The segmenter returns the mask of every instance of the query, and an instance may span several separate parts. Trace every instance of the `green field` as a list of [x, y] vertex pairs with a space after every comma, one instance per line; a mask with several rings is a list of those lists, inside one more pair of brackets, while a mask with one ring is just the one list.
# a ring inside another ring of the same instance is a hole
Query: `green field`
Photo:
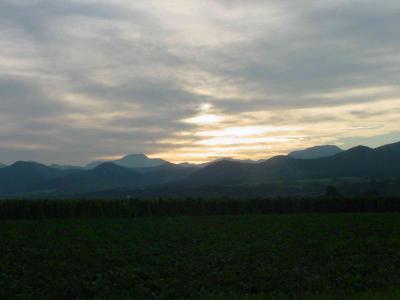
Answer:
[[175, 217], [154, 217], [130, 219], [70, 219], [19, 221], [0, 221], [0, 299], [85, 299], [89, 298], [106, 299], [261, 299], [268, 297], [280, 299], [296, 297], [310, 299], [312, 295], [323, 299], [331, 297], [335, 299], [355, 295], [355, 299], [379, 299], [385, 295], [397, 300], [400, 295], [397, 289], [400, 285], [400, 215], [395, 213], [370, 214], [251, 215], [243, 216]]

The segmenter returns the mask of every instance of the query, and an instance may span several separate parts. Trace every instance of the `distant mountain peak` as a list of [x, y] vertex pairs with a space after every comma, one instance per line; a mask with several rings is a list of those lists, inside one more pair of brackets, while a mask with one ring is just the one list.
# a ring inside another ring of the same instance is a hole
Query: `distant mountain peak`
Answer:
[[146, 155], [141, 153], [132, 153], [134, 154], [129, 154], [125, 155], [122, 159], [133, 158], [137, 158], [148, 159], [150, 158]]
[[198, 164], [197, 167], [204, 167], [217, 164], [221, 162], [230, 162], [245, 163], [256, 164], [262, 162], [249, 159], [238, 159], [230, 157], [221, 157], [219, 158], [218, 158], [209, 162]]
[[30, 167], [34, 166], [45, 167], [47, 167], [46, 166], [37, 162], [31, 161], [17, 161], [15, 162], [8, 167], [13, 168]]
[[95, 169], [89, 170], [92, 172], [102, 172], [100, 173], [109, 172], [111, 173], [116, 172], [120, 172], [129, 173], [134, 171], [125, 167], [118, 165], [113, 162], [104, 162], [94, 168]]
[[360, 145], [359, 145], [352, 148], [351, 148], [344, 152], [343, 153], [355, 155], [358, 155], [366, 153], [366, 154], [374, 152], [374, 149], [371, 148], [366, 146]]
[[375, 150], [387, 152], [398, 154], [400, 155], [400, 142], [395, 142], [397, 143], [393, 143], [381, 146], [375, 149]]
[[373, 150], [372, 148], [365, 146], [361, 145], [357, 145], [359, 146], [356, 146], [348, 150], [359, 151], [369, 151]]
[[305, 150], [294, 151], [288, 154], [288, 156], [293, 158], [300, 159], [314, 159], [332, 156], [342, 152], [344, 151], [336, 145], [322, 145], [320, 146], [316, 146], [304, 149]]
[[163, 165], [168, 163], [167, 161], [157, 158], [150, 158], [144, 154], [137, 154], [133, 153], [135, 154], [129, 154], [119, 159], [111, 161], [95, 161], [90, 163], [85, 167], [88, 169], [93, 169], [98, 166], [104, 163], [113, 163], [120, 166], [130, 168], [140, 168], [155, 167]]
[[93, 170], [97, 170], [112, 169], [117, 169], [121, 168], [121, 167], [112, 162], [103, 162], [101, 163], [97, 166], [94, 168], [93, 169]]
[[52, 165], [48, 165], [52, 168], [63, 170], [71, 170], [82, 169], [82, 167], [81, 166], [69, 165], [54, 164], [50, 164]]

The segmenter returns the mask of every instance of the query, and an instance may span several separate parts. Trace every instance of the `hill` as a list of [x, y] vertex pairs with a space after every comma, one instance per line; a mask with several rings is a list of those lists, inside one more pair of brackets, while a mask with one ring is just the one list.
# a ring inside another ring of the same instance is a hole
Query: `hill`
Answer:
[[[143, 154], [129, 154], [118, 160], [110, 161], [108, 161], [123, 167], [132, 168], [139, 168], [156, 167], [165, 164], [169, 163], [168, 162], [164, 160], [156, 158], [150, 158]], [[92, 169], [107, 161], [95, 161], [90, 163], [84, 168], [91, 169]]]
[[82, 169], [82, 167], [80, 166], [68, 165], [52, 164], [51, 163], [50, 167], [53, 168], [64, 170], [71, 170], [78, 169]]
[[0, 195], [3, 196], [10, 194], [15, 194], [27, 192], [35, 191], [35, 185], [45, 181], [54, 179], [59, 178], [65, 175], [64, 171], [53, 168], [48, 167], [44, 165], [34, 162], [26, 162], [20, 161], [8, 166], [0, 169]]
[[101, 164], [93, 169], [89, 170], [79, 170], [71, 171], [64, 176], [56, 179], [43, 182], [35, 188], [39, 190], [53, 191], [52, 196], [84, 195], [87, 193], [96, 193], [101, 195], [101, 193], [109, 190], [132, 189], [142, 188], [147, 186], [165, 184], [180, 181], [188, 176], [194, 170], [186, 167], [182, 167], [171, 164], [167, 164], [156, 167], [142, 168], [135, 169], [123, 167], [111, 162], [107, 162]]
[[230, 161], [223, 161], [207, 166], [188, 177], [185, 181], [189, 184], [205, 185], [210, 184], [233, 184], [264, 183], [273, 180], [288, 180], [316, 178], [350, 176], [365, 178], [386, 177], [400, 176], [400, 158], [399, 143], [397, 143], [374, 149], [362, 146], [358, 146], [329, 157], [314, 159], [298, 159], [288, 156], [277, 156], [258, 164], [253, 164]]
[[313, 159], [332, 156], [337, 154], [343, 151], [343, 150], [338, 147], [334, 145], [324, 145], [322, 146], [317, 146], [305, 149], [304, 150], [294, 151], [288, 154], [290, 157], [298, 159]]
[[65, 176], [52, 180], [46, 181], [36, 187], [42, 190], [53, 190], [57, 194], [63, 195], [70, 194], [76, 194], [122, 187], [129, 187], [133, 188], [139, 186], [142, 182], [142, 176], [137, 172], [131, 169], [119, 166], [113, 163], [103, 163], [91, 170], [80, 170], [70, 173]]

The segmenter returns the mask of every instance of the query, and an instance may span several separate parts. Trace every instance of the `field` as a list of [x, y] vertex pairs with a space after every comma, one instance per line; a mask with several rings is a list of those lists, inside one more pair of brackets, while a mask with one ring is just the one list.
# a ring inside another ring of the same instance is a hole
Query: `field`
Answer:
[[0, 221], [0, 299], [75, 299], [79, 298], [118, 299], [261, 299], [267, 296], [279, 299], [295, 296], [301, 298], [330, 298], [335, 299], [350, 295], [371, 299], [380, 298], [384, 295], [396, 299], [400, 294], [396, 290], [400, 285], [400, 215], [396, 213], [373, 213], [369, 214], [316, 214], [185, 217], [152, 217], [129, 219], [65, 219]]

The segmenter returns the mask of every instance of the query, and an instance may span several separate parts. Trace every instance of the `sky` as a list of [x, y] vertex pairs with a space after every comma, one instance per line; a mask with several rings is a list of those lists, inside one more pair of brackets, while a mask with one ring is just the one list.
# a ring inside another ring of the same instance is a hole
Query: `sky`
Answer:
[[34, 160], [46, 163], [83, 164], [92, 160], [117, 158], [127, 153], [142, 153], [176, 162], [202, 162], [221, 157], [234, 157], [240, 159], [261, 159], [314, 145], [333, 144], [346, 148], [361, 144], [373, 147], [400, 140], [400, 0], [245, 0], [136, 0], [0, 0], [0, 161], [7, 164], [17, 160]]

